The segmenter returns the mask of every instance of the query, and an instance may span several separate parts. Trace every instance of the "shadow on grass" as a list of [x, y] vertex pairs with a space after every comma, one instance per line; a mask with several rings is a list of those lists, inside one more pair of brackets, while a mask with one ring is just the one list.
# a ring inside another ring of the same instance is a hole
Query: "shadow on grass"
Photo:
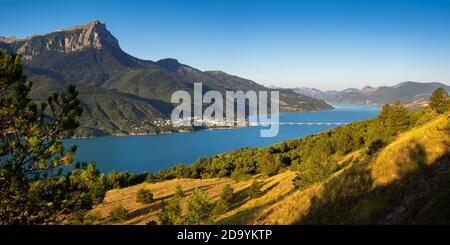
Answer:
[[295, 189], [291, 189], [291, 190], [278, 197], [263, 204], [255, 206], [245, 210], [239, 212], [230, 217], [227, 217], [216, 222], [218, 224], [246, 224], [250, 223], [251, 220], [254, 220], [254, 216], [258, 211], [270, 206], [276, 203], [281, 201], [292, 194], [298, 190]]
[[[374, 181], [370, 167], [366, 165], [361, 165], [350, 168], [345, 174], [326, 183], [320, 195], [312, 198], [310, 208], [307, 214], [294, 223], [299, 224], [392, 224], [443, 223], [432, 219], [438, 211], [437, 217], [444, 214], [432, 206], [439, 206], [439, 199], [435, 203], [433, 196], [438, 188], [440, 192], [444, 191], [444, 201], [450, 204], [450, 188], [440, 188], [438, 181], [443, 176], [448, 176], [447, 180], [450, 184], [449, 164], [450, 166], [450, 152], [433, 162], [428, 164], [427, 154], [423, 146], [416, 143], [413, 148], [408, 151], [408, 160], [396, 159], [397, 171], [393, 173], [400, 177], [389, 184], [372, 188]], [[446, 212], [447, 217], [440, 220], [450, 220], [450, 212]]]

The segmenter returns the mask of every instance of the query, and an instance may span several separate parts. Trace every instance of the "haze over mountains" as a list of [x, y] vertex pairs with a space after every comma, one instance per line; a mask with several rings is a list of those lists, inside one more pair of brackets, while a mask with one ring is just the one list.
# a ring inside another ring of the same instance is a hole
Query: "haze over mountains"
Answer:
[[376, 87], [366, 86], [361, 89], [351, 88], [340, 91], [323, 91], [313, 88], [295, 88], [291, 90], [297, 93], [319, 99], [324, 99], [329, 102], [340, 103], [373, 104], [377, 104], [392, 103], [398, 100], [404, 103], [419, 101], [424, 101], [429, 98], [429, 97], [436, 88], [442, 87], [448, 91], [450, 91], [450, 86], [438, 82], [428, 83], [423, 83], [409, 81], [398, 84], [394, 86], [386, 86]]
[[[208, 90], [217, 90], [223, 93], [227, 90], [260, 91], [269, 89], [253, 81], [228, 74], [221, 71], [208, 71], [204, 72], [192, 67], [180, 63], [175, 59], [164, 59], [156, 62], [148, 60], [142, 60], [128, 54], [121, 49], [118, 41], [107, 29], [104, 23], [96, 20], [86, 25], [79, 26], [42, 35], [36, 35], [23, 39], [18, 39], [14, 37], [0, 37], [0, 48], [6, 49], [7, 52], [20, 54], [29, 80], [33, 81], [33, 96], [44, 99], [50, 92], [63, 90], [69, 84], [75, 84], [80, 92], [80, 98], [84, 111], [81, 123], [80, 136], [88, 136], [108, 134], [139, 134], [158, 133], [168, 129], [163, 122], [168, 119], [173, 106], [170, 102], [171, 94], [179, 89], [193, 93], [193, 83], [203, 83], [204, 92]], [[280, 92], [280, 111], [308, 111], [333, 108], [322, 100], [300, 95], [286, 89]]]

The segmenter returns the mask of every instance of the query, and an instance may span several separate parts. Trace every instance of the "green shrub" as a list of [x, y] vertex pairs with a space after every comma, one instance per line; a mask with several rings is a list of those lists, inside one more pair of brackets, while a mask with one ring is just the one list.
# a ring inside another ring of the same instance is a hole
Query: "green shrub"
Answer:
[[234, 198], [234, 190], [231, 186], [227, 184], [223, 189], [219, 199], [214, 208], [214, 214], [220, 215], [230, 210], [232, 206]]
[[157, 225], [158, 224], [157, 221], [153, 220], [151, 220], [147, 222], [146, 225]]
[[230, 177], [237, 182], [245, 181], [249, 180], [252, 176], [244, 170], [242, 169], [237, 169], [233, 171]]
[[179, 185], [177, 185], [176, 188], [174, 195], [174, 198], [180, 198], [184, 196], [184, 193], [181, 186]]
[[381, 139], [377, 139], [373, 141], [372, 141], [368, 147], [366, 154], [369, 155], [369, 156], [374, 154], [379, 150], [385, 145], [383, 141]]
[[138, 203], [149, 204], [153, 202], [154, 201], [153, 197], [153, 193], [149, 190], [145, 189], [140, 189], [137, 191], [136, 200]]
[[187, 210], [186, 214], [185, 219], [186, 224], [192, 225], [201, 224], [209, 224], [212, 220], [214, 204], [210, 202], [209, 198], [208, 198], [207, 194], [199, 189], [195, 189], [191, 196], [190, 195], [187, 201]]
[[261, 158], [259, 162], [260, 162], [260, 172], [267, 177], [269, 177], [277, 174], [281, 166], [281, 161], [277, 160], [275, 160], [271, 153], [265, 153], [259, 158]]
[[161, 211], [158, 216], [160, 225], [178, 225], [182, 224], [183, 219], [182, 215], [182, 211], [180, 206], [178, 202], [173, 203], [169, 205], [165, 202], [163, 202]]
[[67, 223], [71, 225], [92, 225], [98, 220], [101, 218], [99, 214], [98, 213], [94, 213], [81, 211], [82, 212], [77, 212], [73, 213], [71, 217], [68, 219]]
[[129, 217], [129, 211], [120, 204], [119, 205], [112, 209], [109, 215], [110, 219], [110, 220], [114, 222], [127, 220]]
[[429, 100], [429, 106], [435, 111], [439, 114], [442, 114], [449, 110], [450, 104], [450, 98], [447, 92], [444, 88], [440, 87], [435, 90], [432, 94]]
[[296, 177], [293, 181], [295, 187], [299, 189], [303, 189], [315, 183], [322, 181], [333, 173], [338, 169], [337, 166], [332, 163], [320, 163], [312, 161], [308, 161], [302, 164]]
[[261, 196], [262, 194], [262, 192], [260, 188], [260, 184], [259, 182], [255, 180], [250, 187], [249, 192], [249, 196], [252, 198], [257, 198]]

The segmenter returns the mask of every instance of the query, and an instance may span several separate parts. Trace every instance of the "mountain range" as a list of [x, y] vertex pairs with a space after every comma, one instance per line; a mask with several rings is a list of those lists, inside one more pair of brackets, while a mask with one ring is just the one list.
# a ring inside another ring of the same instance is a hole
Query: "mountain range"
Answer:
[[436, 82], [428, 83], [423, 83], [408, 81], [392, 86], [384, 86], [376, 87], [366, 86], [361, 89], [351, 88], [340, 91], [323, 91], [313, 88], [293, 88], [292, 91], [299, 94], [325, 100], [329, 102], [338, 103], [372, 104], [377, 104], [392, 103], [396, 101], [399, 101], [403, 103], [416, 103], [422, 101], [426, 101], [435, 89], [441, 87], [450, 92], [450, 86], [445, 84]]
[[[22, 39], [14, 37], [0, 37], [0, 47], [11, 53], [20, 54], [24, 65], [24, 70], [28, 77], [33, 83], [32, 95], [39, 99], [43, 99], [53, 91], [61, 91], [70, 84], [75, 84], [80, 93], [79, 97], [84, 110], [81, 120], [81, 127], [77, 134], [79, 136], [88, 136], [124, 134], [145, 134], [158, 133], [175, 130], [166, 124], [174, 105], [170, 103], [171, 94], [178, 90], [183, 90], [193, 93], [193, 83], [202, 83], [204, 91], [215, 90], [224, 93], [228, 90], [244, 90], [267, 91], [271, 90], [253, 81], [219, 71], [203, 71], [187, 65], [182, 64], [175, 59], [164, 59], [157, 61], [143, 60], [129, 55], [120, 48], [119, 42], [108, 30], [105, 24], [99, 21], [94, 21], [84, 25], [57, 31], [42, 35], [35, 35]], [[325, 109], [333, 108], [323, 100], [297, 94], [288, 89], [281, 89], [280, 94], [280, 111], [311, 111]]]
[[339, 92], [335, 90], [322, 91], [318, 89], [314, 88], [301, 87], [299, 88], [294, 88], [291, 90], [295, 92], [295, 93], [311, 97], [319, 99], [324, 99], [332, 96]]

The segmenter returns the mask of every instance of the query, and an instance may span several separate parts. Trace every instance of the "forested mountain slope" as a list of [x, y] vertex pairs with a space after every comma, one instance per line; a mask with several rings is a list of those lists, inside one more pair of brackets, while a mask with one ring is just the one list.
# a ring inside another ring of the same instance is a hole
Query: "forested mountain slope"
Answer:
[[[89, 136], [107, 134], [154, 133], [168, 129], [153, 122], [168, 118], [173, 106], [170, 102], [171, 94], [178, 90], [182, 90], [193, 93], [193, 83], [203, 83], [204, 92], [211, 90], [216, 90], [223, 93], [227, 90], [242, 90], [269, 91], [271, 90], [253, 81], [235, 76], [219, 71], [204, 72], [190, 66], [179, 63], [176, 59], [163, 59], [156, 62], [152, 61], [139, 59], [128, 54], [121, 49], [118, 41], [107, 29], [105, 24], [99, 21], [94, 21], [84, 25], [75, 27], [65, 30], [60, 30], [42, 35], [35, 35], [23, 39], [11, 38], [0, 38], [0, 48], [6, 49], [7, 52], [20, 54], [24, 65], [25, 71], [30, 80], [34, 82], [32, 94], [39, 98], [46, 97], [50, 92], [62, 90], [70, 84], [76, 84], [80, 91], [80, 98], [84, 108], [88, 113], [83, 114], [81, 129], [77, 134], [81, 136]], [[309, 111], [333, 108], [322, 100], [296, 94], [288, 89], [280, 92], [280, 111]], [[119, 108], [120, 112], [114, 112], [112, 108]]]

